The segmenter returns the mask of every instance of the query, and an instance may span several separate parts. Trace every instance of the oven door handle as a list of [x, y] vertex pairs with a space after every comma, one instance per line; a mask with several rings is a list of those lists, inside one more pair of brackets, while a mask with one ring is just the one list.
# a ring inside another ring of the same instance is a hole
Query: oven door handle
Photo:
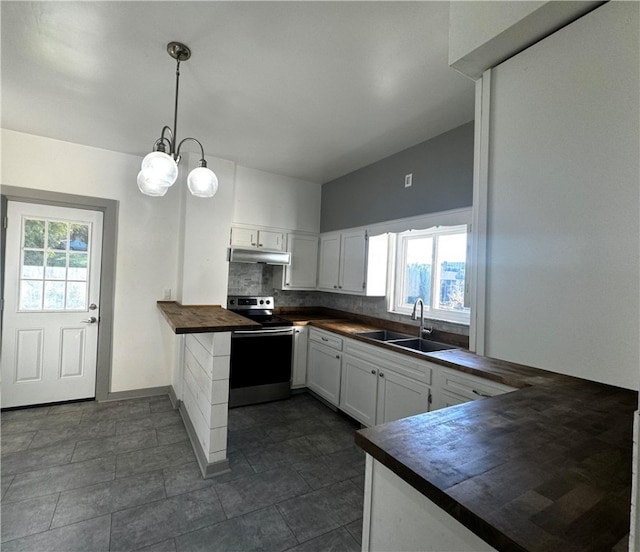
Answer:
[[263, 335], [293, 335], [293, 328], [273, 329], [251, 330], [237, 330], [232, 332], [232, 336], [257, 337]]

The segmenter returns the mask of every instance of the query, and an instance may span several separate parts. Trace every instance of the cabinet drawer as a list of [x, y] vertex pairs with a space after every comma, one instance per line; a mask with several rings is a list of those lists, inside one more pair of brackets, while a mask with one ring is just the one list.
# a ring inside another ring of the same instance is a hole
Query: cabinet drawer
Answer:
[[449, 369], [442, 369], [440, 386], [443, 391], [447, 391], [459, 397], [465, 397], [469, 400], [474, 400], [498, 395], [516, 390], [515, 388], [496, 382], [476, 376]]
[[321, 343], [336, 350], [341, 351], [343, 347], [343, 339], [339, 336], [335, 334], [314, 328], [310, 328], [309, 339], [316, 342]]
[[356, 340], [350, 339], [344, 339], [344, 352], [368, 361], [373, 363], [382, 368], [391, 370], [405, 376], [426, 384], [431, 384], [432, 378], [432, 369], [427, 363], [416, 360], [409, 356], [391, 351], [382, 347], [366, 344]]

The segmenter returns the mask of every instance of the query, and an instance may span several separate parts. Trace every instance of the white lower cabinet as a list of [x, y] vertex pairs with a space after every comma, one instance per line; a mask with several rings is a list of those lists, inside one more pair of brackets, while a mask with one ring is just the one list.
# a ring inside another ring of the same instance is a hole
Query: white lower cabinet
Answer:
[[516, 388], [497, 382], [459, 371], [446, 368], [440, 368], [438, 378], [438, 392], [436, 395], [435, 408], [443, 408], [471, 401], [494, 396], [517, 390]]
[[411, 379], [387, 369], [378, 373], [378, 395], [376, 417], [376, 425], [418, 414], [424, 413], [430, 410], [431, 396], [431, 388], [425, 384]]
[[340, 409], [367, 426], [383, 423], [429, 411], [431, 398], [431, 367], [419, 361], [414, 360], [404, 355], [353, 340], [345, 339], [340, 394]]
[[293, 355], [291, 389], [305, 387], [307, 383], [307, 365], [308, 343], [308, 328], [305, 326], [294, 326], [294, 332]]
[[378, 366], [365, 360], [360, 359], [346, 353], [342, 360], [342, 370], [340, 404], [340, 409], [367, 426], [376, 425], [376, 415], [378, 387]]
[[342, 349], [342, 339], [334, 334], [310, 327], [308, 348], [307, 371], [307, 387], [335, 406], [339, 405], [340, 397]]

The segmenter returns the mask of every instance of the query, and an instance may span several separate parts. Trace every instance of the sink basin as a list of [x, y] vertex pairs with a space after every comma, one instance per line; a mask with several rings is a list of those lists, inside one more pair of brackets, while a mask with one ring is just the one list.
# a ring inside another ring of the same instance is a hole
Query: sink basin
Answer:
[[457, 347], [439, 342], [426, 339], [421, 339], [416, 338], [412, 339], [387, 340], [390, 344], [405, 348], [422, 352], [434, 352], [444, 350], [455, 349]]
[[401, 340], [411, 339], [410, 335], [405, 334], [388, 330], [378, 330], [374, 331], [357, 332], [359, 336], [368, 338], [380, 341]]

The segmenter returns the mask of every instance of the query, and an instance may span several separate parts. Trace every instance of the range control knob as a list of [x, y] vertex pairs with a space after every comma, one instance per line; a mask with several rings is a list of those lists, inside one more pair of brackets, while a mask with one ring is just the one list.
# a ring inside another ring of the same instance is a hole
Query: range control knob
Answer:
[[266, 300], [266, 304], [269, 305], [270, 304], [270, 300]]
[[264, 300], [260, 300], [259, 302], [261, 305], [264, 304]]
[[228, 302], [232, 305], [236, 304], [235, 303], [235, 300], [233, 299], [232, 299]]

